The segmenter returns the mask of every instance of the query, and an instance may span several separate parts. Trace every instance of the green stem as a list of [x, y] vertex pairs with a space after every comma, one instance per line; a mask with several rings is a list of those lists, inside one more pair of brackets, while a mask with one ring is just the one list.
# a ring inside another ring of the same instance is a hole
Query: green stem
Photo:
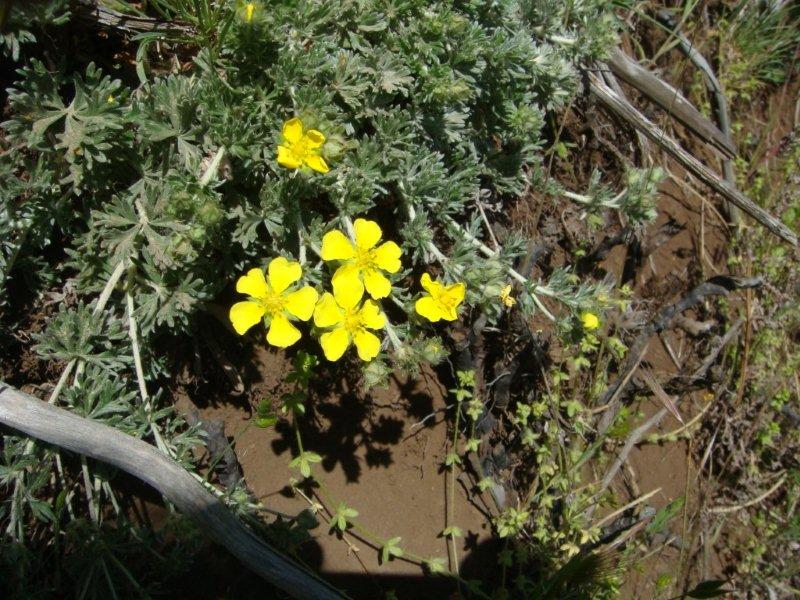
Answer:
[[[450, 466], [450, 472], [448, 496], [448, 504], [446, 510], [446, 527], [450, 527], [454, 519], [454, 501], [455, 479], [456, 463], [452, 462]], [[452, 445], [452, 453], [457, 454], [458, 429], [461, 411], [461, 400], [458, 400], [455, 407], [456, 412], [454, 423]], [[459, 574], [458, 554], [455, 539], [455, 535], [449, 535], [453, 556], [453, 567], [456, 574]]]

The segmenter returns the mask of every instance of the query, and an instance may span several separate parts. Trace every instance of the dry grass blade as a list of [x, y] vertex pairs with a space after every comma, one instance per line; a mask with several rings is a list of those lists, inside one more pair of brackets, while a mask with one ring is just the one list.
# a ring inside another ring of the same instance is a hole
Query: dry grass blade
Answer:
[[647, 386], [664, 406], [679, 422], [683, 424], [684, 420], [678, 410], [673, 400], [653, 376], [652, 372], [649, 369], [643, 368], [639, 371], [641, 378]]

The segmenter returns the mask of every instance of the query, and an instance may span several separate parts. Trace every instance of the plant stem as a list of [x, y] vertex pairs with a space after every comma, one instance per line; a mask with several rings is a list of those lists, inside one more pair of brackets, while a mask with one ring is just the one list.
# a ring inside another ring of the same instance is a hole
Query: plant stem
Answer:
[[[454, 503], [455, 480], [456, 463], [451, 461], [450, 468], [450, 475], [449, 480], [449, 489], [447, 489], [448, 503], [446, 507], [446, 529], [453, 525], [454, 517]], [[455, 409], [455, 416], [453, 430], [453, 436], [451, 450], [453, 454], [457, 455], [457, 451], [458, 429], [459, 425], [462, 401], [459, 399], [456, 404]], [[459, 572], [458, 555], [455, 541], [455, 537], [452, 533], [448, 536], [450, 541], [450, 546], [452, 550], [452, 563], [454, 571], [458, 576]]]

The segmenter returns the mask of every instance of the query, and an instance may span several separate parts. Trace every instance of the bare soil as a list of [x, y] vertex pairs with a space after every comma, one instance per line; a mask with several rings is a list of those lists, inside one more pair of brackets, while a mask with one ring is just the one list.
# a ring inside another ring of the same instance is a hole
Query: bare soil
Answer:
[[[341, 374], [348, 371], [336, 365], [328, 365], [323, 380], [312, 391], [313, 400], [302, 426], [304, 448], [318, 453], [324, 458], [317, 472], [325, 487], [323, 499], [334, 498], [359, 512], [358, 522], [383, 539], [400, 536], [404, 547], [418, 555], [447, 557], [446, 541], [440, 534], [445, 527], [446, 477], [441, 468], [447, 451], [448, 435], [445, 411], [447, 392], [433, 371], [425, 370], [418, 378], [393, 378], [388, 388], [364, 391]], [[294, 432], [286, 425], [262, 429], [252, 425], [253, 412], [261, 398], [276, 399], [288, 388], [282, 379], [291, 367], [286, 353], [268, 348], [259, 340], [243, 348], [253, 368], [245, 382], [248, 391], [241, 397], [199, 395], [185, 388], [177, 398], [178, 411], [198, 409], [202, 419], [223, 421], [227, 435], [232, 439], [249, 491], [270, 509], [293, 516], [310, 506], [306, 499], [293, 493], [287, 482], [300, 476], [287, 465], [295, 453]], [[398, 559], [381, 566], [378, 561], [379, 553], [350, 531], [342, 537], [331, 533], [324, 522], [314, 531], [313, 543], [304, 548], [304, 559], [324, 575], [351, 582], [347, 591], [357, 597], [375, 597], [377, 580], [391, 580], [389, 587], [402, 586], [404, 577], [412, 581], [422, 576], [418, 565]], [[480, 566], [470, 554], [490, 546], [491, 533], [484, 508], [472, 501], [465, 490], [473, 484], [465, 480], [457, 486], [454, 502], [455, 521], [466, 533], [457, 546], [465, 574], [480, 576]], [[441, 593], [441, 585], [434, 585], [434, 593]]]

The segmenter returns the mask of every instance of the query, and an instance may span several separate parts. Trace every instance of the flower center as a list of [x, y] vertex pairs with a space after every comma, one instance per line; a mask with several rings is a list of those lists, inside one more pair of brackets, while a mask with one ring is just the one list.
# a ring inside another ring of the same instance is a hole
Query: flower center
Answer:
[[431, 294], [435, 301], [439, 303], [442, 307], [448, 310], [452, 310], [456, 308], [458, 304], [458, 302], [443, 290], [436, 294]]
[[362, 328], [361, 318], [358, 311], [354, 309], [346, 309], [343, 321], [343, 325], [346, 331], [352, 336], [360, 329]]
[[356, 250], [355, 264], [359, 270], [367, 270], [376, 268], [375, 252], [374, 249], [363, 249], [357, 247]]
[[262, 305], [264, 306], [268, 315], [273, 316], [282, 312], [286, 303], [286, 301], [283, 295], [276, 293], [271, 289], [269, 289], [266, 295], [261, 300]]

